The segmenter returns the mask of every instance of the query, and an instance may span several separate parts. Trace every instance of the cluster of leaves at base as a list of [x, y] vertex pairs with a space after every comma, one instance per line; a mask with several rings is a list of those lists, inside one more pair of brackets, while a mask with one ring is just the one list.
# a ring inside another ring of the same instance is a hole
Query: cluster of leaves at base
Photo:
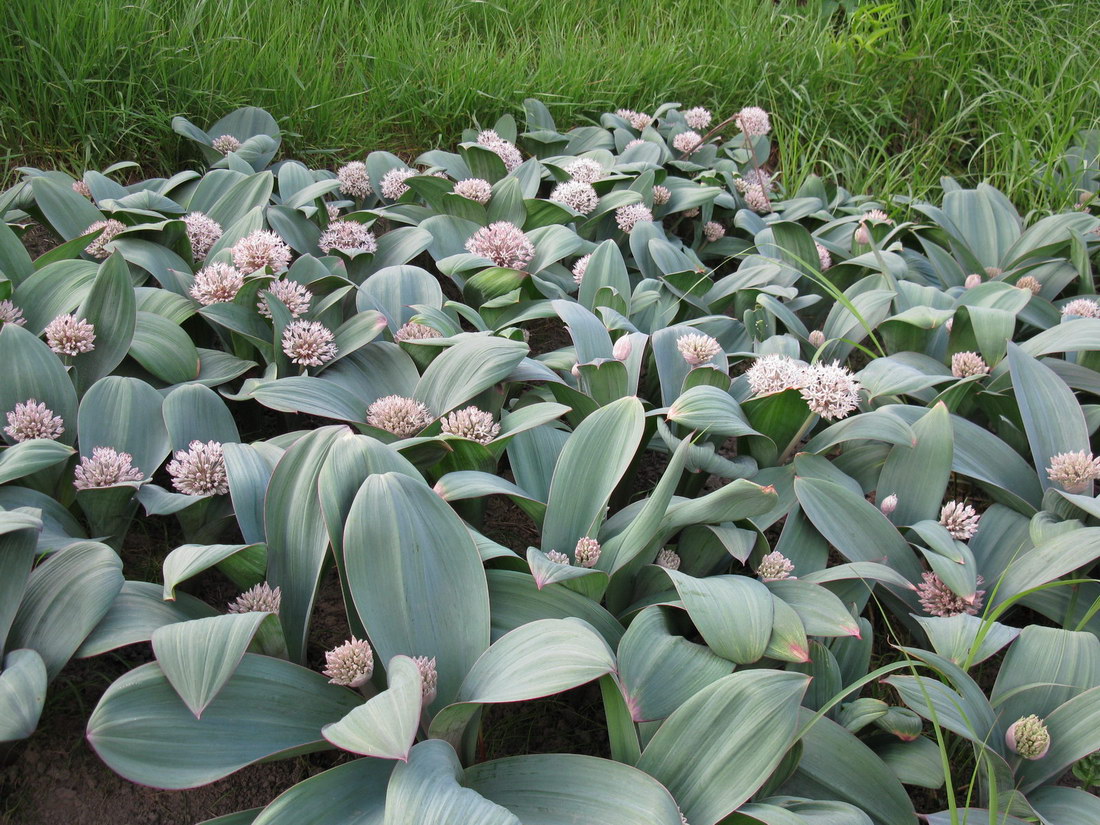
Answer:
[[[0, 198], [0, 299], [10, 302], [0, 332], [0, 413], [13, 412], [0, 460], [0, 742], [31, 734], [48, 684], [69, 659], [150, 641], [156, 657], [109, 688], [87, 723], [90, 744], [123, 777], [160, 788], [196, 787], [266, 759], [334, 746], [361, 755], [223, 823], [539, 822], [896, 824], [917, 819], [905, 785], [944, 790], [949, 808], [928, 820], [1096, 822], [1096, 798], [1056, 783], [1071, 765], [1088, 784], [1100, 739], [1100, 584], [1092, 578], [1100, 543], [1091, 461], [1100, 332], [1092, 272], [1099, 223], [1088, 207], [1028, 222], [991, 186], [967, 191], [946, 180], [942, 205], [872, 202], [817, 179], [790, 193], [767, 164], [769, 140], [729, 120], [689, 151], [687, 114], [671, 103], [651, 116], [619, 111], [563, 133], [538, 101], [528, 101], [526, 132], [509, 117], [410, 164], [381, 151], [339, 175], [277, 157], [280, 131], [264, 111], [240, 109], [205, 131], [179, 120], [175, 128], [200, 144], [210, 168], [123, 186], [105, 174], [34, 171]], [[556, 694], [593, 681], [602, 687], [611, 759], [562, 754], [475, 761], [482, 709]], [[363, 684], [353, 691], [304, 666], [320, 581], [334, 565], [339, 577]], [[161, 583], [125, 579], [117, 551], [137, 513], [176, 517], [185, 542], [164, 557]], [[188, 579], [213, 569], [250, 594], [227, 613], [185, 592]], [[486, 514], [492, 496], [506, 498], [528, 522], [539, 546], [509, 548]], [[46, 327], [67, 314], [94, 327], [94, 348], [65, 355]], [[1042, 718], [1050, 748], [1025, 760], [1005, 738], [1016, 719]], [[331, 333], [314, 364], [286, 347], [287, 328], [301, 320]], [[876, 628], [898, 627], [917, 642], [871, 671]], [[198, 300], [195, 279], [215, 264], [241, 276], [220, 300]], [[266, 265], [240, 267], [240, 241], [264, 230], [281, 251]], [[128, 473], [89, 484], [97, 447], [128, 456]], [[582, 167], [593, 178], [581, 212], [551, 196]], [[962, 799], [944, 754], [963, 743], [977, 766]], [[62, 242], [33, 261], [17, 235], [36, 223]], [[336, 221], [352, 221], [360, 249], [320, 248]], [[221, 233], [200, 250], [184, 218], [201, 212]], [[1005, 656], [988, 697], [971, 672], [996, 654]], [[261, 408], [285, 413], [286, 431], [241, 440], [270, 420]], [[504, 258], [472, 238], [503, 222]], [[1065, 453], [1080, 456], [1075, 483], [1051, 469]], [[896, 704], [868, 696], [868, 684], [884, 677]], [[455, 194], [456, 183], [481, 179], [480, 200]], [[120, 222], [99, 246], [92, 224]], [[778, 365], [778, 378], [760, 379], [755, 363]]]

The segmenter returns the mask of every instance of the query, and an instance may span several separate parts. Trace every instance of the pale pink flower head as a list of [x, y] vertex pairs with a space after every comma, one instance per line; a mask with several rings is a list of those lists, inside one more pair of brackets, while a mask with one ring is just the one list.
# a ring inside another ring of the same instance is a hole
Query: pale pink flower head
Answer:
[[819, 363], [811, 366], [805, 372], [805, 382], [800, 389], [801, 396], [807, 402], [809, 409], [827, 420], [833, 420], [845, 417], [858, 407], [860, 384], [847, 368], [834, 361], [831, 365]]
[[938, 523], [946, 527], [953, 538], [964, 541], [968, 540], [977, 532], [980, 516], [973, 507], [962, 502], [953, 500], [949, 502], [942, 507]]
[[810, 332], [807, 340], [810, 345], [816, 348], [820, 348], [827, 340], [822, 330], [815, 329]]
[[26, 325], [22, 310], [18, 307], [10, 300], [0, 300], [0, 324], [9, 323], [18, 326]]
[[186, 495], [199, 496], [228, 494], [229, 490], [223, 451], [221, 443], [213, 440], [206, 442], [195, 440], [189, 443], [189, 449], [176, 451], [173, 459], [166, 468], [177, 491]]
[[677, 552], [669, 549], [662, 549], [656, 557], [655, 564], [666, 569], [675, 570], [679, 570], [681, 563], [681, 558]]
[[477, 442], [481, 444], [488, 444], [500, 434], [500, 425], [495, 422], [491, 413], [482, 410], [475, 406], [469, 406], [464, 409], [452, 412], [440, 420], [442, 432]]
[[628, 142], [624, 147], [624, 152], [634, 147], [639, 146], [645, 145], [648, 141], [642, 138], [634, 138]]
[[326, 215], [330, 223], [339, 219], [341, 212], [339, 207], [329, 202], [326, 206]]
[[365, 162], [359, 161], [353, 161], [339, 168], [337, 172], [337, 178], [339, 182], [339, 191], [344, 194], [356, 198], [365, 198], [373, 192]]
[[185, 216], [183, 220], [194, 260], [204, 260], [212, 246], [220, 239], [223, 233], [221, 225], [203, 213], [194, 212]]
[[700, 215], [701, 211], [699, 207], [693, 207], [683, 211], [682, 216], [685, 218], [694, 218]]
[[417, 656], [412, 658], [420, 671], [422, 688], [422, 703], [426, 706], [433, 702], [437, 694], [438, 678], [436, 658], [434, 657]]
[[243, 285], [245, 276], [227, 263], [213, 263], [203, 268], [196, 275], [188, 294], [205, 307], [213, 304], [232, 302]]
[[285, 327], [282, 338], [282, 349], [292, 362], [301, 366], [321, 366], [336, 357], [338, 351], [333, 342], [334, 336], [331, 330], [319, 322], [300, 319], [292, 322]]
[[632, 232], [637, 223], [642, 222], [650, 222], [654, 219], [651, 210], [643, 204], [638, 203], [619, 207], [615, 213], [615, 220], [620, 230], [627, 234]]
[[1051, 466], [1047, 468], [1048, 479], [1070, 493], [1081, 493], [1088, 489], [1092, 482], [1100, 477], [1100, 458], [1095, 458], [1093, 454], [1082, 451], [1055, 454], [1051, 459]]
[[883, 210], [877, 209], [872, 209], [863, 214], [862, 219], [864, 222], [877, 223], [885, 223], [892, 226], [894, 222]]
[[794, 564], [784, 555], [778, 551], [773, 551], [762, 558], [757, 569], [757, 575], [763, 581], [774, 581], [791, 578], [794, 570]]
[[771, 211], [771, 202], [767, 193], [763, 187], [757, 184], [753, 184], [746, 187], [743, 193], [743, 197], [747, 206], [754, 211], [760, 213], [767, 213]]
[[[971, 599], [965, 599], [952, 592], [937, 574], [930, 572], [923, 572], [921, 583], [917, 585], [918, 599], [923, 609], [930, 615], [941, 617], [948, 617], [961, 614], [976, 615], [983, 605], [985, 590], [977, 590]], [[980, 586], [983, 582], [979, 575], [977, 582]]]
[[596, 539], [589, 537], [584, 537], [577, 541], [574, 555], [579, 566], [583, 568], [593, 568], [597, 563], [601, 554], [601, 545]]
[[800, 388], [805, 383], [808, 369], [807, 365], [788, 356], [774, 353], [760, 356], [745, 373], [752, 394], [757, 396], [771, 394], [793, 388]]
[[288, 279], [273, 280], [268, 290], [261, 290], [258, 295], [260, 299], [257, 304], [259, 314], [267, 318], [271, 318], [271, 312], [264, 297], [268, 293], [276, 298], [286, 306], [292, 318], [298, 318], [309, 310], [312, 294], [306, 287], [295, 281]]
[[387, 431], [402, 438], [407, 438], [421, 431], [433, 421], [433, 416], [425, 405], [413, 399], [395, 395], [378, 398], [367, 409], [367, 422], [370, 426]]
[[870, 232], [865, 223], [861, 222], [856, 229], [853, 235], [853, 240], [857, 243], [867, 245], [871, 243], [871, 237]]
[[403, 341], [416, 340], [422, 340], [443, 337], [442, 333], [432, 327], [422, 324], [409, 322], [403, 325], [397, 331], [394, 335], [394, 340], [399, 343]]
[[492, 196], [492, 186], [488, 181], [478, 178], [470, 178], [457, 182], [454, 187], [453, 192], [462, 197], [476, 202], [482, 205], [488, 204]]
[[722, 350], [719, 342], [711, 336], [701, 333], [691, 333], [678, 337], [676, 345], [678, 350], [685, 362], [694, 367], [709, 363]]
[[720, 223], [713, 221], [709, 221], [704, 226], [703, 230], [705, 239], [711, 243], [716, 242], [724, 237], [726, 233], [725, 227]]
[[382, 196], [388, 200], [395, 201], [401, 198], [411, 188], [406, 184], [407, 179], [417, 175], [415, 170], [405, 167], [395, 167], [386, 172], [379, 183]]
[[604, 175], [604, 170], [601, 164], [596, 160], [589, 158], [578, 158], [563, 168], [573, 180], [587, 183], [591, 183], [601, 179]]
[[685, 155], [690, 155], [699, 149], [703, 144], [702, 138], [696, 131], [687, 130], [676, 135], [673, 139], [673, 147]]
[[80, 463], [74, 470], [74, 487], [78, 490], [83, 490], [108, 487], [129, 482], [141, 482], [144, 477], [139, 468], [132, 466], [132, 457], [129, 453], [117, 451], [109, 447], [94, 447], [91, 456], [83, 456]]
[[227, 155], [239, 149], [242, 145], [240, 140], [233, 136], [226, 134], [213, 139], [212, 144], [212, 148], [217, 152], [223, 155]]
[[45, 328], [46, 339], [51, 350], [60, 355], [74, 356], [94, 350], [95, 333], [94, 326], [83, 319], [78, 319], [73, 313], [55, 317]]
[[829, 250], [823, 245], [815, 241], [815, 245], [819, 259], [819, 267], [822, 272], [828, 269], [832, 266], [832, 259]]
[[557, 185], [548, 197], [550, 201], [561, 203], [582, 214], [588, 214], [596, 208], [598, 201], [598, 195], [591, 185], [582, 181], [570, 180]]
[[1049, 731], [1041, 718], [1033, 714], [1019, 719], [1010, 726], [1006, 732], [1005, 740], [1008, 748], [1022, 757], [1029, 760], [1036, 760], [1045, 756], [1049, 750], [1051, 742]]
[[330, 222], [328, 226], [321, 234], [318, 240], [318, 245], [325, 254], [329, 254], [334, 250], [350, 255], [362, 253], [373, 253], [377, 251], [377, 244], [375, 236], [366, 225], [356, 221], [344, 220], [335, 220]]
[[531, 261], [535, 253], [534, 246], [521, 228], [508, 221], [498, 221], [480, 229], [466, 242], [465, 248], [473, 254], [491, 260], [496, 266], [521, 270]]
[[1078, 298], [1062, 306], [1061, 315], [1065, 317], [1075, 316], [1083, 318], [1100, 318], [1100, 303], [1094, 300], [1085, 298]]
[[572, 274], [576, 283], [579, 284], [583, 281], [584, 276], [591, 258], [591, 254], [586, 254], [575, 262], [572, 269]]
[[898, 496], [895, 494], [890, 494], [881, 501], [880, 509], [883, 514], [888, 515], [892, 514], [896, 509], [898, 502]]
[[82, 234], [86, 235], [102, 229], [102, 233], [88, 244], [84, 251], [93, 257], [99, 259], [106, 259], [110, 254], [105, 248], [118, 234], [127, 228], [125, 224], [114, 219], [93, 222]]
[[951, 362], [951, 371], [953, 376], [957, 378], [963, 378], [990, 373], [990, 367], [978, 353], [967, 351], [953, 354]]
[[265, 612], [278, 614], [281, 606], [281, 588], [277, 586], [272, 589], [266, 581], [254, 586], [240, 595], [232, 602], [228, 604], [228, 613], [234, 613]]
[[1015, 284], [1017, 288], [1029, 290], [1032, 295], [1037, 295], [1040, 293], [1042, 286], [1038, 280], [1034, 276], [1027, 275], [1020, 278]]
[[667, 187], [658, 184], [653, 187], [652, 192], [654, 206], [662, 206], [668, 203], [671, 197], [671, 192]]
[[976, 273], [972, 273], [967, 276], [964, 282], [964, 288], [969, 289], [975, 288], [983, 282], [982, 276]]
[[766, 192], [770, 192], [773, 188], [774, 183], [771, 175], [763, 169], [755, 168], [744, 170], [740, 178], [735, 179], [734, 183], [737, 189], [743, 193], [753, 186], [759, 186]]
[[368, 682], [373, 674], [374, 666], [373, 650], [367, 640], [359, 640], [352, 636], [350, 640], [325, 653], [326, 664], [322, 672], [329, 680], [330, 684], [357, 688]]
[[741, 108], [736, 117], [736, 122], [741, 130], [748, 136], [760, 136], [767, 135], [771, 130], [770, 117], [764, 109], [754, 106]]
[[983, 268], [988, 279], [995, 279], [1001, 276], [1004, 271], [1003, 269], [995, 266], [987, 266]]
[[36, 439], [57, 440], [64, 431], [63, 418], [55, 415], [44, 403], [32, 398], [22, 403], [17, 403], [14, 409], [6, 413], [8, 425], [3, 431], [14, 441], [21, 442]]
[[92, 199], [93, 195], [87, 183], [82, 178], [74, 181], [71, 188], [76, 192], [88, 199]]
[[628, 109], [618, 109], [615, 114], [629, 122], [632, 128], [639, 131], [643, 130], [652, 124], [653, 118], [647, 114]]
[[501, 159], [507, 171], [511, 172], [523, 162], [522, 156], [517, 147], [507, 140], [503, 138], [494, 130], [485, 130], [478, 134], [478, 144], [497, 154]]
[[711, 112], [705, 108], [701, 107], [695, 107], [687, 110], [683, 113], [685, 121], [690, 128], [695, 130], [704, 129], [711, 124], [712, 116]]
[[292, 255], [291, 250], [278, 234], [269, 230], [260, 230], [254, 231], [237, 241], [230, 250], [236, 268], [246, 275], [269, 267], [275, 272], [288, 268]]
[[631, 341], [629, 335], [624, 335], [615, 342], [613, 349], [613, 357], [617, 360], [624, 361], [630, 356], [632, 349]]
[[547, 559], [553, 563], [570, 566], [571, 565], [571, 561], [568, 555], [559, 551], [552, 549], [546, 553]]

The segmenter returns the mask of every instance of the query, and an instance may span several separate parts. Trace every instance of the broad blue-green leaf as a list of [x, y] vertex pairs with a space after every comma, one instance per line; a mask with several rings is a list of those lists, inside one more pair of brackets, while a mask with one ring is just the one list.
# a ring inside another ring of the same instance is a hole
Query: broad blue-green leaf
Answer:
[[87, 637], [75, 654], [79, 658], [91, 657], [127, 645], [150, 640], [155, 630], [168, 624], [219, 615], [215, 608], [186, 593], [177, 593], [174, 601], [163, 600], [161, 586], [150, 582], [126, 581], [107, 612]]
[[894, 445], [882, 469], [878, 483], [879, 501], [892, 494], [898, 496], [897, 507], [890, 517], [892, 523], [907, 525], [926, 519], [937, 519], [951, 471], [953, 452], [953, 433], [947, 407], [939, 402], [911, 427], [917, 443], [911, 445]]
[[757, 580], [743, 576], [724, 575], [696, 578], [674, 570], [667, 570], [668, 575], [675, 586], [691, 619], [710, 648], [717, 654], [738, 664], [752, 663], [760, 659], [767, 648], [773, 625], [773, 605], [771, 595], [765, 586]]
[[611, 646], [617, 645], [623, 634], [622, 626], [610, 613], [593, 600], [566, 588], [548, 588], [540, 591], [529, 574], [511, 570], [491, 569], [485, 572], [489, 585], [492, 625], [492, 638], [496, 640], [511, 631], [541, 619], [577, 617], [592, 625]]
[[186, 450], [192, 440], [207, 441], [213, 440], [224, 444], [241, 440], [232, 414], [221, 397], [207, 387], [197, 384], [190, 384], [175, 388], [165, 396], [162, 411], [173, 450]]
[[37, 511], [26, 511], [19, 512], [0, 511], [0, 653], [12, 646], [4, 643], [21, 601], [35, 556], [37, 538], [44, 524]]
[[726, 392], [716, 387], [704, 385], [693, 387], [685, 391], [669, 408], [667, 414], [668, 420], [707, 435], [733, 436], [754, 435], [758, 434], [749, 424], [736, 401]]
[[[289, 788], [269, 804], [254, 820], [253, 825], [383, 825], [387, 783], [394, 766], [392, 761], [366, 758], [354, 760], [313, 776]], [[324, 805], [317, 804], [318, 799], [324, 799]]]
[[239, 545], [204, 545], [188, 544], [175, 548], [163, 560], [163, 598], [168, 601], [176, 597], [175, 589], [180, 583], [236, 554], [263, 547], [257, 544]]
[[[987, 622], [975, 616], [964, 613], [948, 617], [916, 617], [917, 621], [927, 634], [935, 652], [959, 665], [981, 663], [1018, 637], [1020, 630], [995, 622]], [[974, 649], [980, 632], [982, 636], [980, 644]]]
[[235, 515], [244, 540], [253, 543], [266, 541], [266, 532], [264, 522], [264, 502], [270, 477], [281, 453], [277, 448], [263, 444], [253, 445], [226, 443], [223, 447], [228, 482]]
[[49, 224], [66, 240], [71, 240], [83, 234], [90, 225], [103, 219], [102, 214], [84, 197], [67, 186], [63, 186], [57, 182], [45, 176], [35, 176], [30, 181], [30, 187], [36, 202]]
[[64, 461], [75, 452], [72, 448], [53, 440], [36, 438], [18, 443], [10, 447], [0, 450], [0, 484], [24, 477], [44, 468], [52, 466]]
[[440, 308], [443, 303], [443, 295], [437, 279], [420, 267], [403, 265], [381, 268], [366, 279], [360, 288], [385, 315], [394, 332], [416, 315], [413, 305], [424, 305]]
[[1100, 528], [1090, 527], [1059, 534], [1021, 555], [1007, 567], [996, 591], [995, 604], [999, 604], [1027, 590], [1058, 578], [1079, 568], [1087, 568], [1100, 554]]
[[63, 419], [64, 430], [59, 439], [61, 443], [72, 445], [76, 439], [77, 394], [70, 378], [61, 362], [45, 343], [23, 327], [8, 323], [0, 325], [0, 363], [4, 364], [4, 380], [0, 382], [0, 404], [5, 412], [14, 410], [17, 404], [32, 400], [42, 403]]
[[0, 670], [0, 743], [26, 738], [35, 730], [45, 701], [47, 684], [47, 674], [45, 665], [37, 652], [29, 648], [10, 651], [3, 659], [3, 666]]
[[1005, 727], [1020, 717], [1031, 714], [1045, 717], [1065, 702], [1100, 683], [1100, 642], [1094, 634], [1032, 625], [1025, 628], [1006, 654], [992, 691], [991, 700], [1000, 712]]
[[350, 712], [340, 720], [325, 726], [321, 733], [331, 744], [348, 751], [373, 757], [406, 761], [417, 736], [423, 700], [421, 673], [417, 665], [409, 656], [396, 656], [391, 660], [387, 669], [387, 688]]
[[149, 385], [139, 379], [108, 375], [91, 387], [82, 400], [77, 420], [81, 455], [90, 456], [95, 447], [109, 447], [132, 455], [132, 465], [140, 470], [145, 478], [150, 478], [170, 451], [170, 444], [162, 416], [163, 397]]
[[129, 345], [129, 354], [154, 376], [173, 385], [194, 380], [198, 377], [200, 369], [198, 352], [189, 335], [178, 325], [162, 316], [146, 312], [137, 312], [132, 339]]
[[1045, 782], [1060, 777], [1070, 765], [1100, 749], [1100, 686], [1096, 686], [1079, 694], [1057, 708], [1043, 719], [1051, 738], [1050, 749], [1042, 759], [1026, 761], [1019, 767], [1017, 774], [1022, 780], [1022, 789], [1025, 793]]
[[845, 607], [843, 602], [829, 590], [816, 584], [795, 578], [765, 582], [766, 588], [793, 608], [803, 622], [807, 634], [813, 636], [860, 636], [859, 625]]
[[73, 357], [76, 373], [78, 391], [84, 391], [99, 379], [111, 373], [121, 362], [130, 348], [135, 331], [136, 315], [136, 302], [127, 264], [121, 254], [115, 253], [100, 265], [89, 293], [76, 311], [77, 317], [88, 321], [95, 329], [94, 350]]
[[506, 377], [527, 355], [528, 349], [525, 344], [509, 339], [477, 335], [467, 338], [447, 349], [434, 359], [425, 371], [416, 387], [414, 397], [425, 404], [434, 415], [438, 416], [459, 406]]

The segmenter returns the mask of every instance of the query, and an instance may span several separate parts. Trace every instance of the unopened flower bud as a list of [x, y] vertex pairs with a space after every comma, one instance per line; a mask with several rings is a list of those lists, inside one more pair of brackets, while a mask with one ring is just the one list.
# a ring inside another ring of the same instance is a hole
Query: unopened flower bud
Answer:
[[1009, 727], [1005, 737], [1008, 748], [1022, 757], [1029, 760], [1038, 760], [1047, 754], [1051, 743], [1050, 734], [1042, 719], [1033, 714], [1018, 720]]

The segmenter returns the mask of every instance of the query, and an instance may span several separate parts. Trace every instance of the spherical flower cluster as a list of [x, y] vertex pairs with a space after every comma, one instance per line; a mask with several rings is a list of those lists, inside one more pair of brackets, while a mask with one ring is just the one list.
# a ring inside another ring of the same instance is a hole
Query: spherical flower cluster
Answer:
[[91, 456], [83, 456], [80, 463], [74, 470], [74, 487], [78, 490], [83, 490], [108, 487], [128, 482], [140, 482], [144, 477], [139, 468], [132, 466], [132, 457], [129, 453], [117, 451], [109, 447], [94, 447]]
[[1006, 732], [1005, 741], [1010, 750], [1028, 760], [1036, 760], [1045, 756], [1049, 750], [1051, 742], [1050, 734], [1042, 719], [1033, 714], [1019, 719], [1010, 726]]
[[759, 168], [752, 168], [743, 172], [741, 177], [735, 180], [735, 185], [739, 191], [744, 192], [751, 186], [759, 186], [769, 193], [774, 187], [774, 182], [772, 176], [764, 170]]
[[980, 516], [972, 506], [954, 500], [949, 502], [942, 507], [938, 523], [946, 527], [953, 538], [965, 541], [970, 539], [977, 531]]
[[572, 274], [574, 279], [577, 284], [581, 283], [584, 277], [586, 270], [591, 258], [591, 254], [586, 254], [576, 261], [572, 268]]
[[871, 243], [871, 237], [870, 232], [865, 223], [861, 222], [855, 230], [853, 234], [853, 239], [855, 243], [867, 245]]
[[194, 496], [217, 495], [226, 495], [229, 489], [222, 446], [220, 442], [212, 441], [204, 442], [195, 440], [190, 442], [188, 451], [178, 450], [166, 468], [173, 481], [174, 488], [181, 493]]
[[801, 362], [781, 354], [768, 354], [758, 358], [745, 374], [753, 395], [765, 395], [779, 392], [792, 388], [800, 388], [804, 382], [808, 366]]
[[816, 348], [820, 348], [827, 340], [822, 330], [815, 329], [810, 332], [807, 339], [810, 345]]
[[337, 178], [339, 182], [339, 191], [344, 194], [356, 198], [364, 198], [372, 194], [373, 190], [371, 185], [367, 168], [365, 163], [361, 161], [353, 161], [339, 168], [337, 172]]
[[642, 138], [634, 138], [627, 142], [624, 147], [624, 152], [634, 147], [638, 146], [642, 146], [649, 142]]
[[621, 118], [629, 122], [632, 128], [639, 131], [643, 130], [652, 124], [653, 118], [647, 114], [628, 109], [618, 109], [615, 114]]
[[204, 260], [212, 246], [222, 237], [223, 231], [220, 224], [201, 212], [194, 212], [185, 216], [183, 220], [194, 260]]
[[673, 147], [685, 155], [690, 155], [699, 149], [702, 145], [702, 137], [696, 131], [687, 130], [676, 135], [673, 139]]
[[0, 300], [0, 324], [9, 323], [18, 326], [26, 325], [22, 310], [18, 307], [10, 300]]
[[237, 597], [234, 602], [228, 603], [228, 613], [266, 612], [278, 614], [281, 606], [281, 587], [276, 587], [272, 589], [266, 581], [254, 586]]
[[[196, 275], [188, 294], [205, 307], [213, 304], [232, 302], [244, 283], [244, 275], [228, 264], [222, 263], [213, 263], [203, 268]], [[266, 303], [262, 306], [266, 310]]]
[[888, 516], [894, 512], [898, 503], [898, 498], [896, 494], [891, 494], [884, 498], [880, 505], [880, 509], [882, 513]]
[[212, 148], [217, 152], [223, 155], [227, 155], [239, 149], [242, 145], [240, 140], [233, 136], [226, 134], [213, 139], [212, 144]]
[[771, 211], [771, 202], [767, 192], [763, 187], [757, 184], [753, 184], [746, 187], [742, 194], [747, 206], [754, 211], [760, 213], [766, 213]]
[[842, 419], [858, 407], [860, 385], [848, 369], [835, 362], [830, 365], [818, 363], [806, 370], [804, 384], [799, 388], [802, 397], [807, 403], [810, 410], [828, 420]]
[[105, 248], [118, 234], [127, 228], [123, 223], [114, 219], [110, 219], [102, 221], [97, 221], [88, 226], [82, 234], [86, 235], [103, 229], [101, 234], [89, 243], [84, 251], [93, 257], [99, 259], [106, 259], [110, 254]]
[[778, 551], [773, 551], [762, 558], [757, 570], [758, 577], [764, 581], [773, 581], [791, 578], [795, 565], [784, 555]]
[[568, 555], [559, 551], [552, 549], [546, 553], [547, 559], [554, 563], [564, 565], [571, 565], [571, 561]]
[[667, 204], [671, 197], [671, 191], [666, 187], [662, 185], [655, 185], [652, 190], [653, 202], [654, 206], [661, 206]]
[[436, 658], [430, 658], [423, 656], [417, 656], [412, 658], [420, 671], [422, 687], [422, 700], [424, 705], [430, 705], [434, 700], [437, 693], [438, 677], [436, 663]]
[[962, 378], [990, 373], [990, 367], [978, 353], [966, 351], [953, 354], [951, 362], [951, 370], [953, 377]]
[[378, 398], [367, 409], [367, 422], [370, 426], [387, 431], [402, 438], [407, 438], [421, 431], [432, 422], [433, 417], [425, 405], [413, 399], [395, 395]]
[[707, 241], [711, 243], [716, 242], [724, 237], [726, 233], [725, 229], [720, 223], [713, 221], [709, 221], [704, 225], [703, 230], [704, 236]]
[[74, 356], [94, 350], [95, 333], [94, 326], [83, 319], [78, 319], [72, 313], [55, 317], [45, 328], [46, 339], [51, 350], [58, 354]]
[[497, 266], [521, 270], [533, 259], [535, 251], [533, 245], [521, 228], [507, 221], [498, 221], [480, 229], [466, 242], [465, 248], [471, 253], [490, 260]]
[[710, 111], [702, 107], [696, 107], [686, 110], [683, 114], [686, 122], [689, 127], [696, 130], [706, 128], [711, 123], [712, 115]]
[[326, 664], [322, 672], [332, 684], [354, 688], [358, 688], [368, 682], [373, 673], [374, 667], [373, 651], [368, 641], [355, 639], [354, 634], [350, 640], [325, 653]]
[[323, 324], [300, 319], [290, 323], [285, 327], [282, 338], [282, 349], [292, 362], [301, 366], [319, 366], [335, 358], [338, 351], [333, 342], [334, 336], [331, 330]]
[[1063, 317], [1077, 316], [1083, 318], [1100, 318], [1100, 303], [1094, 300], [1082, 298], [1073, 300], [1062, 307], [1061, 313]]
[[736, 122], [740, 129], [748, 136], [758, 136], [767, 135], [771, 130], [771, 125], [768, 113], [760, 107], [750, 106], [740, 110], [736, 117]]
[[709, 363], [721, 350], [721, 346], [716, 339], [708, 335], [700, 333], [692, 333], [678, 337], [676, 344], [677, 348], [686, 363], [694, 367]]
[[1092, 482], [1100, 477], [1100, 458], [1095, 458], [1092, 453], [1081, 451], [1055, 454], [1051, 459], [1051, 465], [1047, 469], [1048, 479], [1070, 493], [1081, 493], [1088, 489]]
[[288, 245], [274, 232], [267, 230], [255, 230], [236, 242], [230, 250], [236, 268], [247, 275], [268, 267], [275, 271], [286, 269], [290, 262], [292, 253]]
[[551, 201], [563, 204], [582, 214], [588, 214], [596, 208], [598, 201], [598, 195], [591, 185], [580, 181], [571, 180], [559, 184], [553, 189], [549, 197]]
[[832, 259], [829, 250], [823, 245], [815, 241], [815, 245], [819, 259], [819, 267], [822, 272], [828, 269], [832, 266]]
[[564, 167], [567, 172], [573, 180], [588, 183], [595, 182], [604, 176], [604, 170], [601, 164], [596, 160], [589, 158], [580, 158]]
[[662, 549], [656, 557], [655, 564], [666, 569], [675, 570], [679, 570], [681, 563], [681, 558], [677, 552], [669, 549]]
[[341, 214], [340, 207], [329, 202], [326, 206], [326, 215], [330, 223], [339, 219]]
[[631, 233], [637, 223], [653, 221], [653, 215], [650, 209], [643, 204], [637, 203], [624, 206], [617, 209], [615, 213], [615, 219], [620, 230], [627, 234]]
[[377, 251], [377, 243], [374, 235], [366, 225], [356, 221], [344, 220], [336, 220], [330, 222], [328, 226], [321, 234], [318, 240], [318, 245], [324, 253], [329, 254], [335, 249], [348, 255], [363, 253], [373, 253]]
[[981, 284], [983, 280], [981, 274], [973, 273], [967, 276], [964, 282], [964, 289], [970, 289], [975, 288]]
[[463, 409], [453, 412], [441, 419], [441, 428], [442, 432], [487, 445], [500, 434], [500, 425], [494, 421], [492, 414], [475, 406], [469, 406]]
[[576, 544], [574, 555], [579, 566], [583, 568], [593, 568], [597, 563], [601, 554], [601, 545], [596, 539], [589, 537], [582, 537]]
[[401, 326], [394, 335], [394, 340], [399, 343], [404, 341], [413, 340], [420, 340], [443, 337], [442, 333], [432, 327], [422, 324], [409, 322]]
[[469, 178], [456, 183], [453, 190], [455, 194], [483, 205], [489, 204], [492, 194], [492, 186], [488, 181], [478, 178]]
[[381, 195], [388, 200], [395, 201], [402, 197], [410, 188], [405, 181], [418, 174], [415, 170], [405, 167], [395, 167], [385, 173], [380, 182]]
[[85, 197], [85, 198], [92, 199], [93, 195], [87, 183], [84, 180], [81, 179], [75, 180], [71, 186], [72, 190]]
[[1042, 289], [1042, 285], [1034, 276], [1027, 275], [1020, 278], [1015, 284], [1017, 288], [1029, 290], [1032, 295], [1038, 295]]
[[259, 300], [257, 306], [259, 314], [267, 318], [271, 318], [271, 312], [265, 299], [265, 295], [269, 294], [276, 298], [286, 306], [292, 318], [298, 318], [309, 310], [312, 294], [307, 288], [298, 282], [287, 279], [280, 279], [272, 282], [269, 288], [258, 293]]
[[[922, 575], [922, 582], [917, 585], [918, 599], [923, 609], [930, 615], [941, 617], [948, 617], [961, 614], [976, 615], [981, 608], [985, 592], [984, 590], [977, 590], [971, 599], [965, 599], [952, 592], [937, 574], [925, 571]], [[979, 575], [976, 582], [980, 585], [984, 582]]]
[[22, 403], [17, 403], [14, 409], [6, 413], [8, 426], [3, 430], [13, 441], [20, 442], [36, 439], [56, 440], [64, 432], [63, 419], [55, 415], [44, 403], [32, 398]]
[[478, 143], [498, 155], [504, 164], [507, 171], [511, 172], [519, 166], [523, 161], [521, 154], [515, 145], [500, 136], [493, 130], [484, 130], [478, 136]]
[[1004, 271], [1003, 269], [995, 266], [985, 266], [984, 271], [988, 279], [995, 279], [1001, 276]]

